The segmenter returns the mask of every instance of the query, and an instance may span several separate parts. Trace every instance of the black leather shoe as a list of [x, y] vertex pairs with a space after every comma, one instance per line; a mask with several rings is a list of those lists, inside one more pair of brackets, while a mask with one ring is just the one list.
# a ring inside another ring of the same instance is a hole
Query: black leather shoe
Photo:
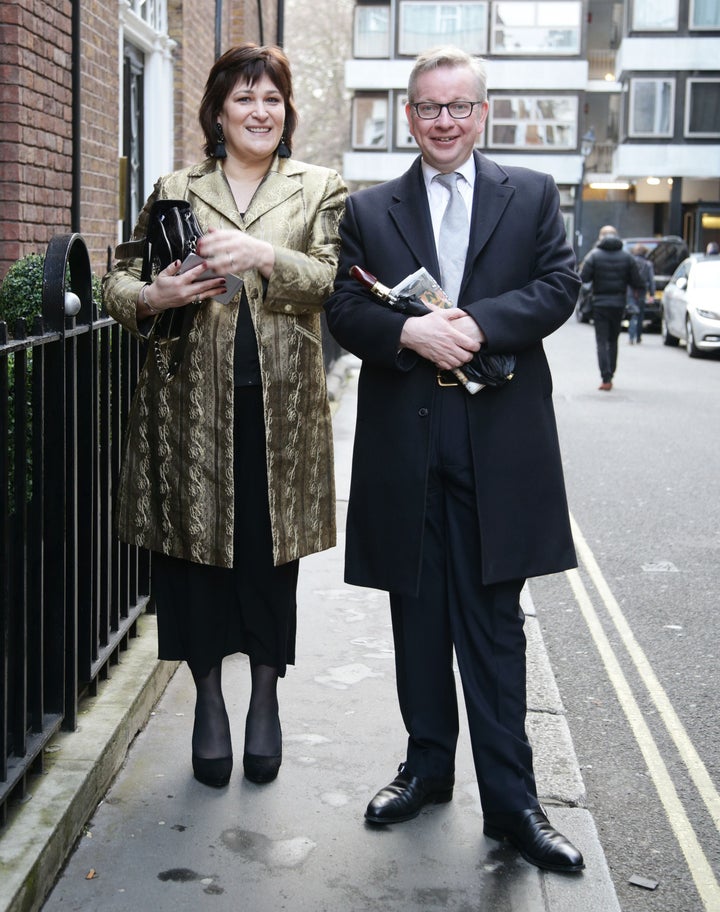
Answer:
[[228, 756], [219, 758], [202, 758], [192, 754], [192, 761], [194, 776], [202, 784], [217, 788], [221, 788], [227, 785], [231, 775], [233, 764], [233, 758], [232, 754]]
[[520, 853], [525, 860], [542, 869], [559, 872], [574, 872], [582, 870], [585, 866], [582, 854], [560, 833], [551, 825], [542, 808], [538, 807], [512, 813], [489, 813], [484, 816], [484, 834], [490, 838], [509, 841]]
[[424, 779], [414, 776], [406, 769], [405, 764], [401, 764], [398, 770], [398, 776], [387, 786], [379, 791], [368, 805], [365, 815], [367, 822], [375, 824], [389, 824], [402, 822], [415, 818], [425, 804], [449, 802], [453, 797], [454, 776], [437, 779]]

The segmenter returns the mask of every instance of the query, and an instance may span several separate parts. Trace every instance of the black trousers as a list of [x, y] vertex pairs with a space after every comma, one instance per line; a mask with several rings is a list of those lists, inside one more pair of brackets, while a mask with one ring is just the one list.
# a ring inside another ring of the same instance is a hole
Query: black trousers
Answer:
[[603, 382], [611, 382], [616, 371], [618, 352], [618, 341], [624, 313], [624, 303], [623, 306], [615, 307], [593, 306], [593, 319], [596, 341], [598, 364]]
[[432, 440], [423, 545], [420, 589], [417, 598], [390, 593], [396, 660], [396, 675], [400, 709], [408, 733], [407, 764], [412, 774], [422, 777], [443, 777], [453, 773], [459, 728], [453, 652], [457, 661], [467, 711], [474, 762], [484, 812], [515, 811], [538, 805], [531, 750], [525, 731], [526, 703], [526, 645], [519, 599], [524, 579], [484, 586], [481, 576], [481, 547], [473, 467], [464, 388], [437, 388], [431, 416]]

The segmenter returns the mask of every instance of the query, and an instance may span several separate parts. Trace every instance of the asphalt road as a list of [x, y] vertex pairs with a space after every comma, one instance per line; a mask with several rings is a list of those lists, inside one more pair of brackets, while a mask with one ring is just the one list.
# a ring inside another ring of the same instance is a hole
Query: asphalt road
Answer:
[[[555, 400], [580, 564], [578, 571], [531, 582], [541, 627], [560, 689], [594, 817], [623, 912], [718, 912], [720, 908], [720, 727], [717, 698], [720, 621], [717, 590], [720, 561], [720, 358], [690, 360], [683, 349], [666, 348], [658, 334], [644, 335], [642, 345], [631, 346], [623, 333], [614, 390], [600, 393], [592, 326], [571, 321], [546, 342], [555, 382]], [[645, 885], [630, 882], [641, 877]]]

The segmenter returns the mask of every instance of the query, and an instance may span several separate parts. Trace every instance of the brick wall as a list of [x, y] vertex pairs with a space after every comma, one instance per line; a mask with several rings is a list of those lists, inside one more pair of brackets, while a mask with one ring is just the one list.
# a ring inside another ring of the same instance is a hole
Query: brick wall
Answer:
[[21, 2], [0, 2], [0, 160], [2, 167], [0, 178], [0, 278], [15, 259], [30, 252], [44, 252], [52, 235], [69, 232], [72, 182], [71, 91], [71, 3], [66, 0], [51, 4], [38, 0], [25, 0]]
[[174, 81], [175, 143], [175, 167], [182, 168], [205, 157], [202, 149], [204, 141], [197, 116], [207, 76], [215, 58], [215, 0], [194, 0], [190, 2], [171, 0], [168, 5], [169, 33], [176, 43]]
[[104, 0], [92, 0], [83, 4], [81, 31], [82, 62], [81, 67], [82, 134], [81, 153], [81, 214], [80, 229], [89, 250], [93, 271], [101, 276], [107, 270], [107, 246], [115, 247], [119, 206], [118, 199], [118, 122], [122, 92], [118, 54], [118, 24], [115, 7]]
[[[207, 77], [215, 59], [215, 26], [216, 0], [194, 0], [190, 2], [179, 0], [169, 0], [168, 9], [170, 35], [177, 42], [175, 78], [175, 165], [179, 169], [204, 157], [204, 138], [200, 129], [197, 116]], [[220, 54], [235, 45], [249, 41], [259, 42], [259, 20], [256, 0], [223, 2]], [[262, 0], [265, 43], [272, 44], [276, 41], [277, 0]]]

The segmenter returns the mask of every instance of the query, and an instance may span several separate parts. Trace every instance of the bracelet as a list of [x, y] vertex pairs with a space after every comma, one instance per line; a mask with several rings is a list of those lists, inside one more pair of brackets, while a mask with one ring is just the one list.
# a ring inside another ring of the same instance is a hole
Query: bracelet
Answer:
[[154, 307], [147, 301], [146, 296], [146, 289], [150, 283], [146, 283], [142, 288], [140, 294], [140, 300], [143, 305], [149, 310], [151, 314], [158, 315], [163, 311]]

